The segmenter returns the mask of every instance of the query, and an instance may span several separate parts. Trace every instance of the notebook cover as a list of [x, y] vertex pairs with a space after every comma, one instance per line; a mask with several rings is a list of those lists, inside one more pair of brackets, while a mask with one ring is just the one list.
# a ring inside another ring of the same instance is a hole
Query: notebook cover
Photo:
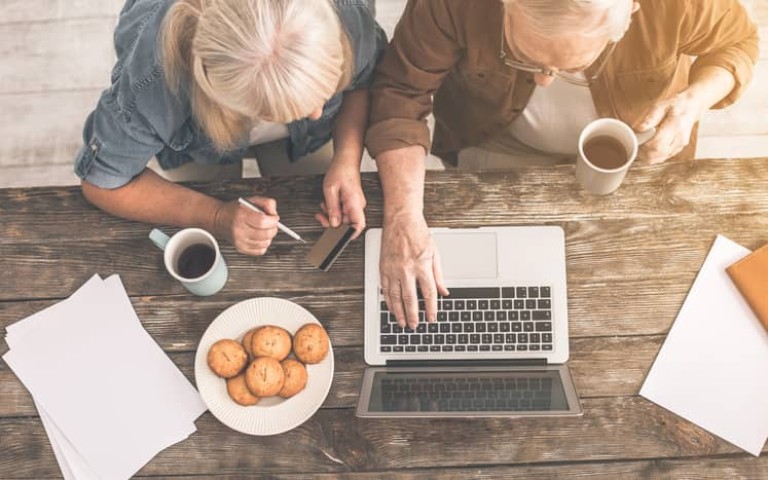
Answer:
[[727, 272], [738, 289], [764, 326], [768, 331], [768, 243], [762, 247], [726, 268]]

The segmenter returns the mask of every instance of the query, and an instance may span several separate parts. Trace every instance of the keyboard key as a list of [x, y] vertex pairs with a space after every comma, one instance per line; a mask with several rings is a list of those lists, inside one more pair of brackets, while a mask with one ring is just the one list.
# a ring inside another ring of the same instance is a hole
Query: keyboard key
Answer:
[[535, 310], [537, 305], [536, 300], [530, 299], [532, 300], [526, 300], [525, 302], [526, 306], [525, 308], [529, 310]]
[[499, 310], [501, 307], [501, 302], [498, 300], [491, 300], [490, 303], [490, 309], [495, 310]]
[[[416, 332], [419, 333], [426, 333], [428, 326], [425, 322], [421, 322], [417, 325]], [[433, 324], [429, 324], [430, 327]]]
[[472, 323], [465, 323], [459, 325], [463, 325], [463, 329], [465, 333], [470, 333], [474, 332], [474, 324]]
[[454, 348], [452, 345], [443, 345], [442, 347], [442, 351], [445, 352], [453, 352]]
[[537, 303], [538, 307], [538, 309], [544, 310], [545, 309], [551, 309], [551, 300], [547, 299], [539, 299]]
[[451, 330], [451, 324], [445, 323], [443, 323], [439, 325], [439, 331], [442, 333], [449, 333]]
[[425, 304], [424, 300], [418, 300], [418, 308], [420, 311], [424, 311], [425, 309]]
[[488, 310], [489, 306], [489, 301], [487, 300], [479, 300], [478, 303], [478, 309], [481, 310]]
[[415, 333], [415, 330], [414, 330], [409, 327], [405, 327], [404, 329], [404, 333], [411, 334], [411, 333]]
[[507, 334], [505, 335], [506, 343], [516, 343], [516, 335], [514, 334]]
[[533, 312], [533, 320], [551, 320], [551, 311], [547, 310], [538, 310]]
[[480, 351], [490, 351], [491, 346], [489, 345], [480, 345]]
[[516, 290], [516, 297], [519, 298], [526, 298], [527, 296], [527, 291], [526, 287], [517, 287]]
[[499, 326], [499, 324], [494, 322], [487, 324], [487, 331], [493, 333], [498, 332]]
[[392, 332], [396, 334], [403, 333], [404, 329], [404, 328], [397, 325], [393, 325], [392, 330]]
[[506, 323], [501, 323], [499, 324], [499, 328], [501, 332], [509, 332], [510, 330], [510, 324], [505, 322]]
[[440, 310], [437, 314], [437, 321], [439, 322], [443, 322], [448, 320], [447, 312], [441, 311]]
[[516, 310], [520, 310], [524, 309], [525, 305], [524, 300], [514, 300], [514, 309]]
[[380, 315], [381, 325], [384, 325], [389, 323], [389, 313], [385, 312], [382, 312]]
[[483, 334], [481, 337], [482, 343], [485, 344], [489, 344], [493, 343], [493, 336], [490, 334]]
[[388, 311], [387, 305], [385, 301], [381, 301], [380, 304], [380, 311], [384, 312], [387, 311]]
[[461, 299], [494, 298], [500, 298], [500, 289], [497, 287], [463, 287], [461, 288], [450, 288], [450, 297], [452, 300]]
[[449, 310], [453, 310], [453, 301], [451, 300], [446, 300], [444, 299], [442, 303], [442, 308], [447, 311]]
[[483, 312], [479, 311], [474, 311], [472, 314], [472, 318], [474, 322], [482, 321], [483, 319]]
[[459, 312], [455, 311], [450, 311], [448, 317], [450, 322], [455, 322], [459, 320]]
[[504, 350], [507, 351], [514, 351], [515, 349], [515, 345], [507, 344], [505, 345], [504, 346]]
[[381, 345], [395, 345], [397, 342], [397, 336], [395, 335], [381, 335], [380, 337], [380, 341]]
[[513, 321], [518, 321], [519, 319], [519, 313], [516, 311], [509, 311], [507, 312], [508, 320]]
[[467, 334], [459, 334], [458, 337], [459, 344], [468, 344], [469, 342], [469, 335]]
[[431, 333], [438, 333], [439, 329], [439, 327], [437, 323], [430, 323], [432, 324], [428, 324], [427, 329], [428, 332]]
[[493, 351], [502, 351], [503, 347], [503, 345], [493, 345], [492, 348]]
[[460, 316], [460, 320], [463, 322], [471, 321], [472, 319], [472, 313], [468, 311], [462, 311]]
[[467, 300], [466, 304], [468, 310], [476, 310], [477, 308], [477, 301], [475, 300]]
[[515, 323], [511, 324], [511, 331], [514, 332], [521, 332], [522, 330], [522, 325], [519, 323]]
[[441, 351], [441, 346], [437, 345], [432, 345], [430, 348], [430, 352], [437, 352]]
[[533, 344], [535, 345], [530, 345], [530, 350], [533, 351], [538, 351], [540, 350], [540, 346], [537, 344]]
[[470, 334], [470, 343], [473, 344], [479, 344], [481, 339], [481, 338], [480, 334]]
[[493, 335], [493, 342], [498, 344], [502, 344], [505, 343], [504, 340], [504, 335], [498, 333]]
[[495, 318], [495, 312], [491, 311], [485, 311], [484, 313], [484, 317], [483, 317], [486, 322], [489, 321], [493, 321]]
[[513, 307], [513, 301], [511, 300], [506, 299], [502, 301], [502, 308], [505, 310], [511, 310]]
[[535, 330], [538, 332], [547, 332], [552, 331], [552, 323], [550, 322], [536, 322], [535, 325]]
[[454, 348], [456, 352], [462, 352], [466, 351], [466, 346], [462, 345], [458, 345], [454, 347]]
[[523, 331], [526, 332], [533, 332], [534, 330], [534, 324], [532, 323], [524, 323], [523, 326]]
[[460, 333], [463, 331], [462, 324], [458, 323], [457, 323], [449, 325], [451, 326], [451, 331], [455, 333]]
[[505, 311], [497, 311], [496, 314], [496, 320], [501, 321], [506, 321], [507, 319], [507, 312]]
[[381, 352], [386, 353], [388, 353], [392, 351], [392, 347], [388, 346], [381, 346]]
[[537, 333], [533, 333], [530, 335], [530, 339], [531, 343], [538, 343], [541, 341], [540, 336], [541, 335]]
[[380, 331], [381, 334], [387, 334], [391, 333], [392, 328], [391, 325], [392, 324], [386, 324], [381, 326]]
[[456, 344], [457, 340], [457, 335], [453, 334], [450, 334], [446, 335], [446, 340], [448, 344]]
[[454, 301], [454, 308], [457, 310], [464, 310], [465, 308], [465, 301], [463, 300], [458, 300]]
[[540, 296], [544, 298], [550, 298], [551, 296], [550, 287], [540, 287]]
[[391, 348], [393, 348], [393, 352], [398, 353], [405, 351], [403, 346], [395, 346]]
[[405, 351], [408, 352], [415, 352], [416, 350], [416, 346], [410, 345], [409, 345], [405, 347]]
[[419, 352], [425, 352], [429, 351], [429, 347], [425, 345], [421, 345], [417, 347]]
[[434, 335], [434, 343], [437, 344], [444, 344], [445, 342], [445, 335], [441, 334], [436, 334], [438, 335]]
[[542, 334], [542, 341], [546, 343], [551, 343], [552, 341], [552, 334], [550, 333], [546, 333]]
[[415, 334], [411, 336], [410, 341], [411, 344], [416, 345], [421, 344], [421, 336], [417, 334]]
[[553, 350], [553, 346], [550, 344], [544, 344], [546, 345], [542, 345], [542, 350], [546, 351], [550, 351]]
[[465, 348], [467, 348], [467, 351], [477, 352], [478, 350], [478, 345], [469, 345]]
[[528, 350], [528, 346], [526, 345], [517, 345], [517, 350], [520, 351], [526, 351]]
[[532, 320], [531, 319], [531, 312], [526, 310], [524, 310], [520, 312], [520, 319], [524, 321]]
[[484, 333], [486, 330], [486, 324], [484, 323], [479, 323], [475, 325], [475, 331], [479, 333]]
[[531, 298], [538, 298], [539, 296], [539, 288], [537, 287], [529, 287], [528, 290], [528, 297]]
[[502, 290], [502, 297], [505, 298], [514, 298], [515, 294], [515, 288], [513, 287], [503, 287]]
[[423, 344], [425, 344], [429, 345], [433, 343], [433, 336], [429, 334], [427, 334], [422, 336], [422, 340]]
[[400, 345], [404, 345], [408, 344], [409, 340], [409, 335], [404, 335], [404, 334], [398, 336], [398, 344]]

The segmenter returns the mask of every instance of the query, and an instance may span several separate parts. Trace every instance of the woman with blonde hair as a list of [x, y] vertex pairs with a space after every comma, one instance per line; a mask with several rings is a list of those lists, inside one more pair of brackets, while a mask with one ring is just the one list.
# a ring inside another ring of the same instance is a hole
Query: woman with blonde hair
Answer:
[[250, 197], [266, 214], [260, 214], [239, 206], [236, 201], [224, 202], [170, 181], [147, 167], [151, 160], [170, 173], [195, 165], [209, 166], [210, 178], [216, 178], [216, 169], [238, 168], [247, 148], [285, 138], [286, 155], [293, 163], [333, 140], [334, 154], [325, 176], [323, 211], [316, 216], [324, 226], [350, 222], [359, 232], [365, 227], [364, 201], [359, 172], [368, 113], [368, 89], [375, 64], [387, 41], [373, 18], [366, 0], [128, 0], [121, 12], [115, 35], [117, 62], [113, 70], [111, 87], [104, 91], [84, 127], [84, 146], [76, 158], [75, 171], [82, 180], [82, 192], [91, 203], [116, 216], [156, 224], [201, 227], [231, 241], [240, 253], [264, 255], [277, 231], [278, 214], [275, 200], [263, 197]]

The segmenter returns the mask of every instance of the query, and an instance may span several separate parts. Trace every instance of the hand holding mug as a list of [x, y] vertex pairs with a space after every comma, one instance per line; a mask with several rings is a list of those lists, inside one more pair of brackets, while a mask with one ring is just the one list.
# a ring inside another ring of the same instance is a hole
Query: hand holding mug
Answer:
[[656, 104], [637, 122], [636, 127], [637, 131], [644, 131], [656, 127], [656, 135], [640, 148], [637, 158], [641, 163], [654, 164], [660, 163], [678, 154], [689, 142], [694, 125], [700, 118], [705, 109], [694, 97], [683, 92]]

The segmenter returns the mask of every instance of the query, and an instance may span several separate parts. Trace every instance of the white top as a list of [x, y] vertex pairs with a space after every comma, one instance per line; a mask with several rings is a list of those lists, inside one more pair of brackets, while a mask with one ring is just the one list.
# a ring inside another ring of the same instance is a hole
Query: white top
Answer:
[[543, 152], [558, 154], [576, 154], [578, 149], [578, 140], [581, 130], [590, 122], [598, 118], [591, 93], [588, 87], [575, 85], [557, 78], [547, 87], [536, 87], [526, 107], [520, 116], [510, 125], [509, 130], [516, 139], [525, 144]]
[[251, 145], [258, 145], [290, 137], [289, 136], [289, 131], [286, 124], [263, 121], [260, 121], [251, 128], [249, 143]]

